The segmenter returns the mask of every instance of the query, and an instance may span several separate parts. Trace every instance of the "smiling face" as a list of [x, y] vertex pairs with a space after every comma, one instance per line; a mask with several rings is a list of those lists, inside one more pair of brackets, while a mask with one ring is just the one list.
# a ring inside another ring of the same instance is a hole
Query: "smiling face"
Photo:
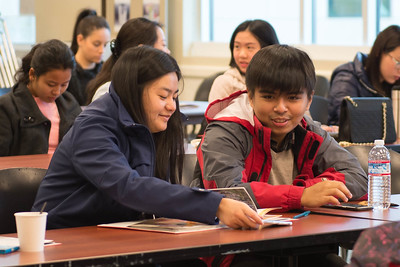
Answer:
[[235, 62], [239, 69], [242, 73], [246, 73], [247, 67], [256, 52], [257, 52], [261, 49], [261, 45], [253, 34], [249, 31], [241, 31], [243, 32], [238, 32], [235, 38], [234, 42], [233, 51], [233, 55]]
[[262, 124], [262, 125], [271, 129], [271, 139], [275, 141], [280, 145], [287, 134], [293, 130], [301, 121], [305, 112], [309, 109], [312, 99], [312, 95], [309, 99], [305, 88], [298, 93], [282, 93], [278, 90], [271, 91], [256, 89], [253, 96], [248, 96], [255, 115]]
[[143, 106], [146, 117], [147, 125], [151, 133], [155, 133], [166, 130], [168, 121], [176, 109], [176, 99], [178, 96], [178, 80], [177, 76], [175, 72], [171, 72], [159, 78], [145, 86], [144, 89], [142, 98], [143, 102]]
[[29, 72], [29, 77], [30, 81], [28, 85], [28, 89], [34, 97], [39, 97], [43, 101], [49, 103], [54, 102], [59, 96], [65, 92], [68, 86], [69, 82], [71, 78], [71, 69], [54, 69], [47, 72], [39, 76], [40, 77], [35, 76], [33, 67]]
[[390, 52], [386, 54], [382, 54], [381, 60], [380, 63], [380, 67], [381, 81], [385, 81], [390, 84], [394, 84], [400, 77], [400, 47], [397, 47], [397, 48]]
[[105, 47], [110, 40], [110, 31], [106, 28], [101, 28], [92, 31], [89, 35], [85, 37], [81, 34], [77, 35], [78, 51], [76, 57], [78, 62], [84, 69], [88, 66], [101, 62]]

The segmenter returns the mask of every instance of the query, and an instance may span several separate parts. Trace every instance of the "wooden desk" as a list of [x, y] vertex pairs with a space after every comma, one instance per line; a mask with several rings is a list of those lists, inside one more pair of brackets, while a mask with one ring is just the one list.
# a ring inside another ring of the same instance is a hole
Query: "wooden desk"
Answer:
[[39, 168], [48, 169], [48, 167], [52, 157], [52, 154], [39, 154], [37, 155], [32, 155], [14, 156], [0, 157], [0, 169], [12, 168], [23, 167], [32, 167]]
[[[389, 221], [393, 222], [400, 221], [400, 207], [392, 207], [387, 210], [377, 210], [357, 211], [343, 210], [339, 209], [323, 208], [314, 208], [310, 209], [312, 212], [320, 214], [333, 215], [345, 216], [357, 218], [361, 218], [373, 220]], [[391, 196], [391, 202], [393, 203], [400, 204], [400, 194], [396, 194]]]
[[[238, 230], [224, 229], [178, 235], [119, 229], [99, 228], [95, 226], [53, 230], [48, 230], [45, 237], [63, 244], [44, 248], [44, 252], [32, 253], [15, 252], [7, 255], [0, 255], [0, 266], [63, 263], [71, 264], [67, 266], [95, 265], [106, 264], [110, 265], [117, 264], [121, 266], [137, 264], [156, 263], [194, 258], [202, 256], [207, 256], [258, 251], [274, 251], [284, 249], [304, 248], [308, 246], [320, 246], [330, 244], [336, 245], [342, 242], [354, 242], [364, 229], [381, 225], [385, 223], [384, 221], [360, 219], [357, 218], [311, 214], [294, 222], [292, 226], [273, 227], [260, 230]], [[16, 234], [7, 234], [6, 236], [16, 236]]]

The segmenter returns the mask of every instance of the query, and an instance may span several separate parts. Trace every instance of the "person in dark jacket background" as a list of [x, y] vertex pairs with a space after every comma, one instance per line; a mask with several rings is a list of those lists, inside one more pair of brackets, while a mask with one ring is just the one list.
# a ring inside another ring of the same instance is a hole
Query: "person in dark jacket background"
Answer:
[[86, 105], [86, 88], [88, 83], [100, 72], [103, 63], [102, 58], [107, 44], [110, 40], [110, 28], [108, 23], [104, 17], [98, 16], [95, 10], [89, 9], [84, 9], [79, 14], [75, 23], [71, 46], [71, 49], [75, 55], [77, 65], [75, 70], [72, 74], [71, 82], [68, 91], [72, 93], [81, 106]]
[[81, 108], [72, 95], [65, 91], [68, 86], [71, 77], [71, 73], [75, 66], [74, 56], [70, 49], [63, 42], [54, 39], [35, 46], [30, 51], [22, 60], [22, 66], [15, 75], [16, 83], [9, 93], [0, 97], [0, 156], [39, 154], [53, 153], [60, 141], [72, 125], [77, 115], [81, 112]]
[[141, 46], [127, 49], [117, 61], [112, 71], [110, 92], [88, 106], [81, 114], [65, 137], [53, 157], [46, 175], [40, 186], [32, 210], [37, 212], [47, 201], [46, 210], [48, 214], [47, 227], [50, 229], [83, 226], [123, 221], [139, 220], [150, 215], [198, 221], [215, 225], [216, 216], [229, 227], [255, 227], [262, 222], [257, 213], [244, 203], [224, 198], [218, 193], [179, 185], [182, 174], [184, 150], [182, 125], [178, 99], [178, 82], [181, 77], [181, 73], [175, 60], [166, 53], [148, 46]]
[[336, 68], [332, 74], [331, 79], [331, 86], [329, 94], [329, 110], [328, 125], [339, 125], [340, 111], [340, 106], [342, 101], [345, 96], [356, 97], [391, 97], [392, 87], [400, 85], [400, 26], [393, 25], [388, 27], [380, 33], [378, 35], [368, 55], [358, 52], [353, 61], [342, 65]]

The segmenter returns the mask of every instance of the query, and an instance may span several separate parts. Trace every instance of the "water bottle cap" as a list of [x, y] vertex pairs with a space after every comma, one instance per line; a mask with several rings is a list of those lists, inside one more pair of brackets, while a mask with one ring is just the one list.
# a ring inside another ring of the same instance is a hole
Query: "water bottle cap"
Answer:
[[384, 145], [384, 140], [380, 139], [376, 139], [374, 142], [375, 145], [382, 146]]

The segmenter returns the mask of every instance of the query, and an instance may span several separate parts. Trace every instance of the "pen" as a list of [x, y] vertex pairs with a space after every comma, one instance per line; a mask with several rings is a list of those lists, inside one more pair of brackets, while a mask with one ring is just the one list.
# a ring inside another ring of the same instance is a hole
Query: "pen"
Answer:
[[306, 211], [304, 212], [294, 216], [293, 219], [295, 219], [307, 216], [310, 214], [310, 211]]

